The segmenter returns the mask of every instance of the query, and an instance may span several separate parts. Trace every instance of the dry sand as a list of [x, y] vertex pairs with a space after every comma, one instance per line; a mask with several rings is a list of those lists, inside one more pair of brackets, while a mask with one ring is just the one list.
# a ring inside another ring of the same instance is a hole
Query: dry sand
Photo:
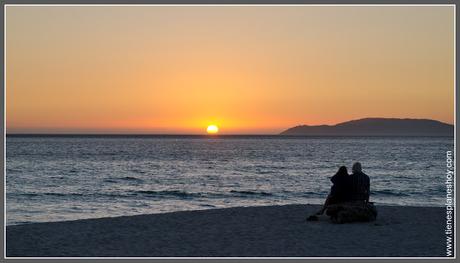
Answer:
[[402, 256], [406, 257], [425, 256], [445, 256], [445, 209], [429, 207], [405, 207], [377, 206], [379, 213], [377, 221], [368, 223], [334, 224], [325, 217], [315, 222], [305, 222], [306, 216], [317, 210], [319, 206], [311, 205], [286, 205], [284, 206], [249, 207], [177, 212], [171, 213], [69, 221], [7, 226], [7, 257], [14, 257], [159, 257], [295, 257], [376, 256], [383, 257]]

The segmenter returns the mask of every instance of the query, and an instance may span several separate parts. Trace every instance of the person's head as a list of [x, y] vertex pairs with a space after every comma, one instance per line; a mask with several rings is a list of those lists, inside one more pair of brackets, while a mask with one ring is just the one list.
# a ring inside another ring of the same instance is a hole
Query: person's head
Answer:
[[352, 173], [358, 173], [362, 172], [362, 168], [361, 163], [357, 162], [353, 164], [352, 169]]
[[337, 175], [346, 175], [344, 176], [348, 175], [348, 172], [346, 167], [345, 166], [341, 166], [337, 172]]

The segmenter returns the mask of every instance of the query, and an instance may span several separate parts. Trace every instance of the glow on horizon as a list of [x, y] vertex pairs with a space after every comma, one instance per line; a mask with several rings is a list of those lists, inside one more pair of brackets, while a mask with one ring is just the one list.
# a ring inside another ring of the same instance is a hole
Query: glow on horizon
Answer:
[[222, 6], [164, 6], [72, 7], [8, 6], [6, 12], [7, 75], [6, 120], [8, 133], [142, 133], [203, 134], [209, 123], [225, 128], [224, 134], [272, 134], [300, 124], [331, 124], [367, 117], [424, 118], [453, 123], [454, 109], [454, 36], [453, 31], [454, 11], [452, 6], [375, 6], [301, 6]]
[[207, 133], [210, 134], [217, 134], [219, 132], [219, 128], [215, 125], [209, 125], [207, 128]]

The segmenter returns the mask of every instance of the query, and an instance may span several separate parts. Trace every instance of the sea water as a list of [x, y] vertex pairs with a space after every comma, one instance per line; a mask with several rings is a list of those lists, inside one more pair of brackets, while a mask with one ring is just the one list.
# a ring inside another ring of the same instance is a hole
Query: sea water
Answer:
[[269, 136], [39, 136], [6, 136], [6, 178], [7, 224], [15, 224], [170, 212], [177, 211], [248, 206], [294, 204], [319, 204], [324, 201], [331, 186], [330, 178], [342, 164], [350, 168], [355, 161], [361, 162], [365, 173], [369, 175], [371, 182], [371, 200], [378, 205], [443, 206], [446, 198], [446, 151], [453, 151], [454, 139], [449, 137], [294, 137]]

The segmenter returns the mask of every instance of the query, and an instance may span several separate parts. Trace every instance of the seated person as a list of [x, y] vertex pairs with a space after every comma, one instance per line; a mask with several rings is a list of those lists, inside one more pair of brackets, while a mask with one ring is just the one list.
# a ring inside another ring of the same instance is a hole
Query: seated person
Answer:
[[368, 176], [364, 173], [362, 171], [362, 167], [360, 163], [356, 162], [352, 167], [352, 173], [349, 177], [351, 194], [350, 197], [351, 201], [363, 201], [364, 203], [368, 203], [369, 201], [370, 187], [370, 180]]
[[316, 213], [316, 215], [322, 215], [329, 205], [344, 202], [349, 200], [349, 177], [347, 169], [345, 166], [341, 166], [338, 171], [331, 179], [332, 185], [330, 193], [327, 198], [321, 210]]

